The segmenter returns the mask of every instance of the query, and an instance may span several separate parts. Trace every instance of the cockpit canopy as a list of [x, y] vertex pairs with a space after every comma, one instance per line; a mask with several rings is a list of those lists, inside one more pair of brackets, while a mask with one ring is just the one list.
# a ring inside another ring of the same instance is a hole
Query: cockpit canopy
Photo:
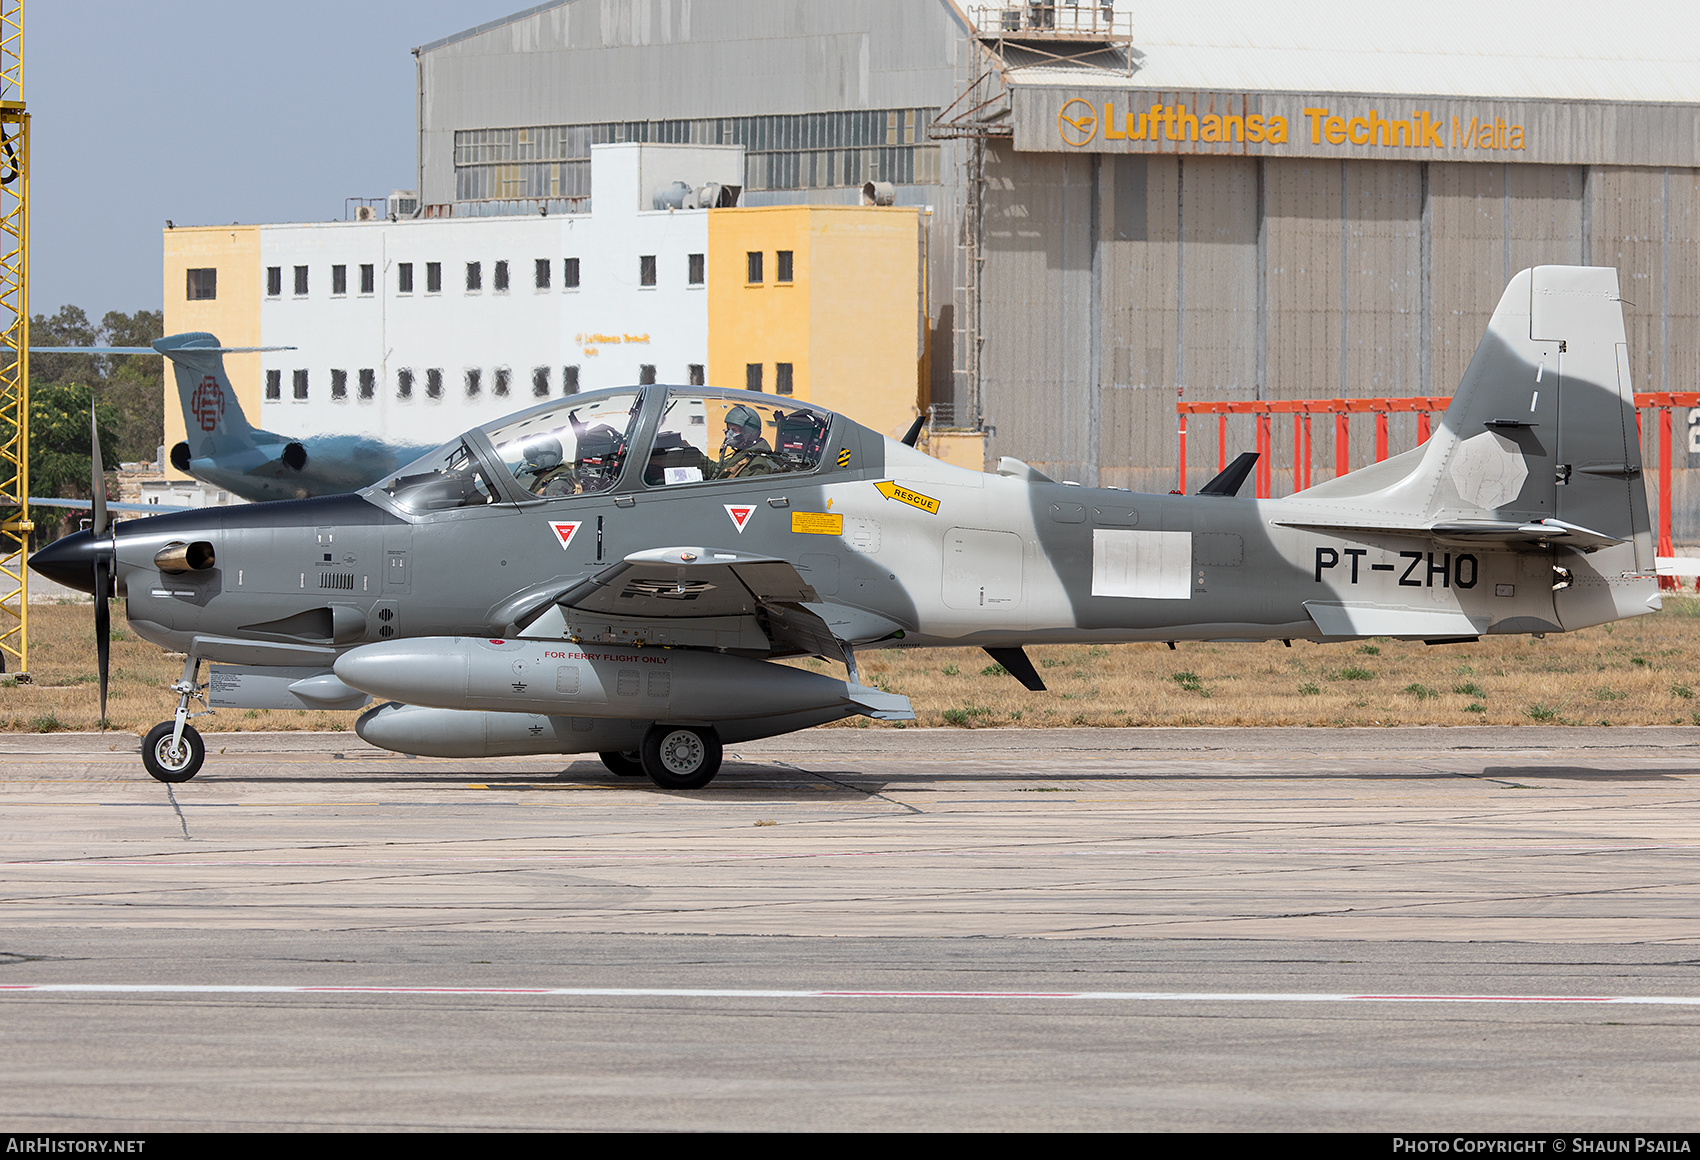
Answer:
[[373, 487], [404, 511], [417, 514], [498, 503], [591, 494], [613, 490], [665, 489], [774, 475], [808, 473], [820, 469], [835, 415], [807, 404], [749, 393], [690, 387], [636, 387], [576, 395], [487, 423], [442, 446]]

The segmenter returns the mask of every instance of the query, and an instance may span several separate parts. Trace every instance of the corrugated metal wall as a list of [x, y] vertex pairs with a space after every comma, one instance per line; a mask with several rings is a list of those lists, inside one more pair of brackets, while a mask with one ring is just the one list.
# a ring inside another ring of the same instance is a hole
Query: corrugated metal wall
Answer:
[[[1174, 401], [1450, 395], [1512, 273], [1542, 262], [1612, 264], [1621, 270], [1636, 390], [1700, 390], [1700, 176], [1694, 171], [1490, 164], [1022, 154], [999, 142], [989, 150], [982, 301], [985, 341], [983, 390], [991, 456], [1014, 455], [1062, 478], [1158, 492], [1175, 486], [1178, 441]], [[1677, 414], [1677, 540], [1700, 543], [1700, 512], [1686, 502], [1687, 411]], [[1217, 470], [1215, 419], [1191, 420], [1188, 489], [1193, 491]], [[1277, 416], [1272, 447], [1277, 493], [1292, 491], [1293, 420]], [[1334, 464], [1333, 421], [1319, 417], [1312, 425], [1312, 479], [1329, 478]], [[1374, 420], [1352, 419], [1349, 462], [1360, 466], [1374, 459]], [[1255, 446], [1250, 417], [1230, 417], [1228, 456]], [[1416, 417], [1394, 416], [1389, 427], [1393, 452], [1415, 445]], [[1643, 431], [1649, 471], [1656, 462], [1656, 421]]]

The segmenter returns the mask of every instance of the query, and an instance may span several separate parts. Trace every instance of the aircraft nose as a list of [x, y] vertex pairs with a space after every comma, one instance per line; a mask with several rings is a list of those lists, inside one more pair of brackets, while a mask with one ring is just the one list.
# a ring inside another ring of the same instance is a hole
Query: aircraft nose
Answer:
[[80, 591], [93, 593], [95, 584], [93, 570], [98, 542], [92, 531], [83, 530], [61, 538], [34, 553], [29, 559], [30, 568], [49, 580]]

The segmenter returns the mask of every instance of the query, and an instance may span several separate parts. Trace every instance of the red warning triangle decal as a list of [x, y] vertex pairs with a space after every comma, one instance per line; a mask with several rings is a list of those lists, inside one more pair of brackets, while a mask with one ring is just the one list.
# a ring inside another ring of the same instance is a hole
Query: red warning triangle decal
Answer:
[[750, 519], [755, 509], [755, 505], [729, 505], [723, 505], [738, 532], [742, 533]]
[[549, 526], [557, 537], [563, 550], [567, 548], [583, 521], [550, 521]]

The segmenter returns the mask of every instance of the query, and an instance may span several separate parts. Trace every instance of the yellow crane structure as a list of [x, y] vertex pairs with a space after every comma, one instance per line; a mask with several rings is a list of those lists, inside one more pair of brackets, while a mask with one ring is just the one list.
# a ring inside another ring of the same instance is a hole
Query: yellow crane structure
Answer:
[[31, 524], [28, 507], [28, 444], [29, 414], [28, 363], [29, 121], [23, 94], [23, 0], [0, 0], [0, 672], [28, 674], [28, 584], [26, 563]]

